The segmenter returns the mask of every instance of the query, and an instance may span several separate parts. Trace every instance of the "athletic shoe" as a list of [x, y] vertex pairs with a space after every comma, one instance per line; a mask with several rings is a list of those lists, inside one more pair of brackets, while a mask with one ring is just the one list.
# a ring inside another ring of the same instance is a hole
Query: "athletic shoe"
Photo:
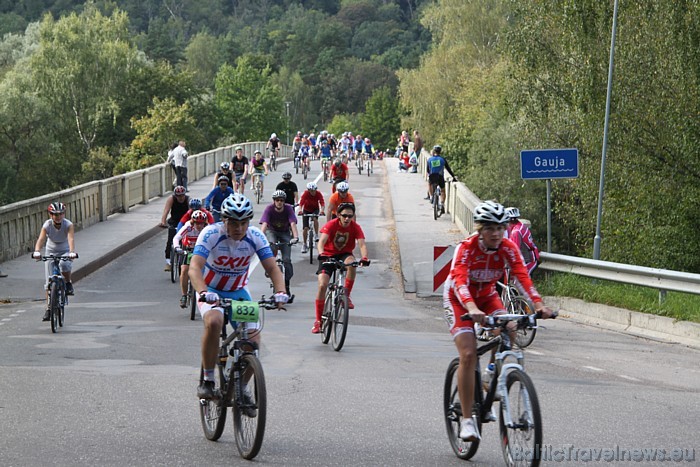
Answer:
[[478, 429], [471, 418], [461, 420], [459, 437], [464, 441], [475, 441], [480, 440]]
[[186, 308], [187, 304], [187, 295], [182, 295], [179, 303], [181, 308]]
[[255, 418], [257, 415], [257, 408], [253, 397], [249, 390], [246, 386], [242, 391], [241, 410], [243, 414], [250, 418]]
[[197, 393], [197, 397], [200, 399], [215, 399], [220, 397], [220, 392], [216, 389], [214, 381], [204, 381], [198, 386]]
[[71, 282], [66, 282], [65, 287], [66, 285], [66, 295], [70, 295], [70, 296], [74, 295], [74, 288]]
[[321, 333], [321, 321], [315, 321], [311, 331], [314, 335], [315, 334]]
[[172, 269], [172, 267], [170, 263], [166, 263], [165, 268], [164, 266], [164, 271], [166, 272], [170, 272]]
[[304, 254], [308, 252], [308, 246], [305, 244], [303, 244], [301, 248], [301, 253]]
[[348, 307], [350, 309], [354, 309], [354, 305], [351, 299], [349, 298], [351, 297], [347, 297]]
[[42, 321], [49, 321], [50, 319], [50, 311], [51, 310], [47, 309], [45, 311], [44, 317], [43, 315]]

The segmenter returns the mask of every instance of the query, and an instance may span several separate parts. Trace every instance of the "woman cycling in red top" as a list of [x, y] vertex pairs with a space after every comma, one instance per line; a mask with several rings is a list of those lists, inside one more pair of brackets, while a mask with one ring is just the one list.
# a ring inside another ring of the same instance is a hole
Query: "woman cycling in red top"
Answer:
[[182, 226], [173, 239], [173, 244], [180, 251], [187, 249], [187, 256], [185, 260], [181, 265], [180, 282], [182, 294], [180, 300], [180, 307], [185, 309], [187, 301], [188, 275], [190, 262], [192, 255], [192, 251], [199, 235], [205, 226], [209, 224], [207, 213], [200, 210], [195, 210], [191, 215], [189, 220]]
[[[503, 237], [509, 219], [502, 204], [487, 200], [476, 207], [473, 218], [477, 232], [459, 244], [455, 251], [450, 272], [444, 286], [443, 301], [445, 316], [459, 354], [459, 367], [457, 372], [459, 397], [462, 407], [472, 407], [474, 394], [476, 355], [476, 340], [473, 327], [475, 323], [482, 323], [486, 315], [504, 314], [506, 311], [495, 288], [496, 281], [502, 276], [506, 267], [510, 267], [511, 272], [519, 281], [522, 288], [521, 292], [533, 302], [538, 317], [547, 318], [556, 316], [551, 310], [545, 307], [526, 270], [520, 252], [513, 242]], [[466, 418], [461, 421], [460, 438], [466, 441], [475, 441], [481, 438], [478, 429], [471, 418]], [[460, 317], [467, 312], [470, 319], [464, 320]]]
[[335, 161], [331, 167], [330, 174], [331, 183], [333, 184], [332, 189], [332, 193], [335, 193], [336, 189], [336, 185], [340, 182], [345, 181], [349, 181], [349, 167], [345, 164], [338, 158]]

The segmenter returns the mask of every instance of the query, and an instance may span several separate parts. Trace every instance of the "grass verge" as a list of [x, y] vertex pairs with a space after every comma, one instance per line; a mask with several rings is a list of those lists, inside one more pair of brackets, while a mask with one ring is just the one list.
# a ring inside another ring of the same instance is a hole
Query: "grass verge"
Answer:
[[677, 320], [690, 321], [700, 323], [700, 296], [692, 294], [668, 291], [663, 303], [659, 303], [659, 291], [655, 289], [590, 278], [573, 274], [553, 272], [538, 270], [535, 274], [534, 280], [539, 292], [544, 295], [562, 296], [582, 299], [583, 300], [656, 315], [669, 317]]

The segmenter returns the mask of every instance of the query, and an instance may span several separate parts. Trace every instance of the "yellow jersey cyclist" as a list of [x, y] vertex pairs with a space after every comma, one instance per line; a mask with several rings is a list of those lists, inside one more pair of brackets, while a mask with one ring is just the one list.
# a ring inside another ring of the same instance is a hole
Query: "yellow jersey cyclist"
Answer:
[[[247, 287], [249, 279], [249, 268], [253, 256], [257, 256], [262, 266], [271, 279], [275, 290], [274, 298], [280, 309], [289, 300], [284, 288], [284, 279], [265, 235], [256, 227], [249, 225], [253, 215], [253, 206], [248, 198], [238, 193], [233, 193], [223, 202], [221, 208], [222, 222], [205, 227], [197, 239], [189, 270], [189, 276], [193, 286], [199, 297], [198, 306], [204, 325], [201, 349], [202, 353], [203, 383], [198, 387], [197, 394], [198, 399], [211, 399], [219, 396], [215, 391], [215, 370], [219, 344], [219, 338], [224, 321], [224, 310], [219, 304], [219, 297], [224, 297], [229, 299], [250, 301], [251, 297]], [[251, 339], [260, 344], [260, 333]], [[244, 394], [244, 399], [251, 396]]]

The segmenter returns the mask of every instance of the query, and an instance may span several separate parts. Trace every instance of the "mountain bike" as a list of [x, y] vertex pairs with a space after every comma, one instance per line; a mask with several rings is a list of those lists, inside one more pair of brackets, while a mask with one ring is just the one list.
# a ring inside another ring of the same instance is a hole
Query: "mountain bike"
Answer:
[[433, 194], [431, 199], [431, 203], [433, 208], [434, 219], [437, 220], [444, 212], [444, 208], [440, 207], [441, 193], [441, 187], [437, 184], [432, 184]]
[[364, 167], [364, 162], [365, 156], [364, 154], [360, 154], [357, 158], [356, 161], [356, 165], [358, 169], [358, 173], [361, 174]]
[[302, 168], [303, 178], [306, 179], [307, 179], [309, 171], [309, 161], [310, 155], [307, 159], [302, 162]]
[[[292, 241], [286, 242], [282, 241], [270, 242], [270, 246], [275, 256], [277, 266], [281, 272], [286, 281], [286, 269], [282, 255], [280, 246], [291, 246], [299, 242], [297, 238], [297, 241]], [[270, 277], [270, 287], [274, 290], [274, 284]]]
[[[221, 394], [220, 398], [207, 400], [199, 399], [200, 416], [205, 438], [215, 441], [221, 438], [225, 425], [228, 406], [232, 408], [236, 444], [241, 457], [251, 460], [258, 454], [263, 442], [266, 420], [267, 398], [263, 369], [258, 357], [258, 344], [251, 339], [261, 332], [264, 322], [264, 310], [278, 308], [273, 299], [267, 299], [263, 296], [260, 301], [237, 301], [222, 298], [220, 302], [225, 311], [224, 322], [221, 333], [219, 355], [217, 366], [216, 393]], [[232, 332], [229, 336], [226, 323], [236, 322]], [[258, 329], [250, 328], [251, 323], [260, 323]], [[200, 372], [200, 385], [204, 378], [203, 368]]]
[[327, 258], [323, 260], [323, 265], [332, 267], [332, 271], [327, 291], [326, 291], [321, 328], [321, 337], [322, 343], [326, 344], [332, 339], [332, 346], [335, 351], [340, 351], [343, 347], [346, 336], [349, 323], [349, 317], [348, 298], [345, 287], [345, 279], [348, 267], [357, 267], [361, 265], [361, 261], [357, 261], [347, 264], [340, 260], [333, 258]]
[[323, 180], [327, 182], [329, 175], [329, 169], [330, 159], [328, 158], [323, 158], [322, 156], [321, 161], [321, 169], [323, 173]]
[[261, 174], [253, 173], [251, 176], [251, 183], [253, 190], [253, 196], [256, 200], [256, 203], [259, 204], [262, 196], [262, 183], [260, 177]]
[[170, 256], [171, 260], [171, 268], [170, 272], [171, 282], [174, 283], [178, 282], [178, 280], [180, 273], [180, 267], [184, 264], [185, 256], [185, 252], [178, 252], [178, 248], [174, 245], [171, 245], [171, 252]]
[[[191, 281], [187, 278], [188, 284], [186, 296], [187, 297], [186, 302], [185, 308], [190, 307], [190, 319], [195, 321], [197, 306], [197, 294], [193, 287]], [[186, 262], [188, 260], [188, 256], [192, 254], [193, 248], [186, 248], [177, 253], [183, 253]]]
[[272, 149], [271, 151], [270, 149], [270, 166], [271, 170], [276, 171], [277, 167], [277, 154], [276, 150]]
[[[526, 297], [521, 294], [515, 284], [515, 279], [510, 276], [510, 270], [507, 268], [502, 281], [497, 282], [501, 290], [501, 299], [508, 314], [531, 315], [534, 313], [534, 305]], [[536, 334], [536, 328], [531, 329], [524, 327], [517, 330], [515, 340], [516, 345], [521, 348], [527, 348], [533, 341]]]
[[300, 163], [300, 158], [298, 154], [298, 153], [294, 155], [294, 165], [295, 173], [297, 174], [299, 173]]
[[366, 158], [366, 172], [368, 177], [370, 176], [373, 171], [373, 162], [372, 157], [371, 155], [367, 155]]
[[52, 333], [56, 333], [59, 327], [63, 327], [65, 310], [65, 306], [68, 302], [66, 291], [65, 279], [61, 273], [59, 265], [61, 261], [68, 261], [72, 259], [68, 256], [47, 255], [39, 257], [41, 261], [51, 261], [51, 273], [48, 280], [47, 309], [48, 307]]
[[309, 227], [303, 230], [306, 230], [307, 245], [309, 256], [310, 264], [313, 264], [314, 254], [314, 245], [319, 232], [316, 231], [315, 220], [322, 214], [310, 213], [303, 213], [303, 217], [308, 219]]
[[[469, 413], [481, 433], [482, 423], [488, 423], [496, 420], [491, 414], [492, 404], [498, 400], [500, 405], [499, 428], [502, 451], [507, 466], [520, 465], [538, 466], [541, 458], [542, 440], [542, 425], [540, 407], [534, 385], [524, 368], [524, 354], [520, 351], [513, 351], [507, 329], [508, 323], [513, 322], [517, 328], [525, 327], [533, 329], [537, 327], [535, 315], [506, 314], [486, 317], [488, 330], [501, 329], [501, 334], [477, 349], [477, 363], [475, 372], [474, 403]], [[473, 457], [479, 446], [479, 440], [471, 441], [464, 441], [459, 437], [460, 423], [465, 414], [462, 409], [457, 386], [457, 370], [460, 362], [458, 357], [450, 362], [446, 373], [443, 405], [447, 434], [454, 453], [460, 458], [465, 460]], [[494, 374], [485, 392], [482, 386], [480, 367], [478, 358], [496, 347]], [[461, 319], [467, 319], [468, 315], [463, 315]], [[527, 462], [523, 463], [525, 457]]]

